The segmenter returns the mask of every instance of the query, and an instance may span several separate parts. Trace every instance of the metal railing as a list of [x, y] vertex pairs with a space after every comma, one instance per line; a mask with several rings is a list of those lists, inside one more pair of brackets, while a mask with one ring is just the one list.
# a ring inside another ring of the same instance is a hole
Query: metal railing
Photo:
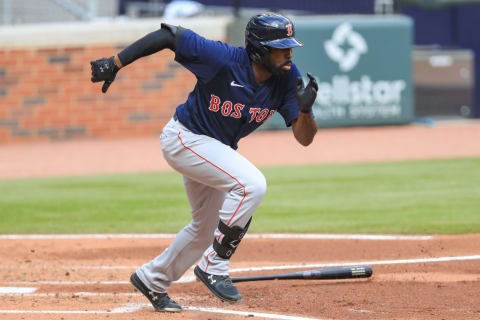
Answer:
[[119, 0], [38, 0], [34, 1], [28, 0], [0, 0], [0, 25], [48, 22], [88, 21], [101, 17], [115, 17], [118, 13], [118, 4]]

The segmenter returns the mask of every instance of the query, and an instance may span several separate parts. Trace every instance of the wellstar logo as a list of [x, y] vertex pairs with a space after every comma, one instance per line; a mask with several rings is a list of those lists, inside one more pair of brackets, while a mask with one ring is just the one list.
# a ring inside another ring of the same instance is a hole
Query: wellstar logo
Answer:
[[346, 72], [351, 71], [358, 63], [361, 55], [367, 53], [368, 49], [366, 41], [358, 32], [354, 31], [352, 26], [349, 22], [344, 22], [337, 27], [334, 31], [331, 39], [325, 41], [324, 46], [326, 52], [329, 58], [338, 63], [341, 71]]

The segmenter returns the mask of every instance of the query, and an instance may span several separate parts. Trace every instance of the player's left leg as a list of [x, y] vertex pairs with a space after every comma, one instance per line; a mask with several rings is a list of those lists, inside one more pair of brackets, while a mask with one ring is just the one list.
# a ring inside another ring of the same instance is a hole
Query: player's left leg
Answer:
[[219, 218], [217, 213], [225, 198], [225, 193], [195, 181], [187, 177], [184, 177], [184, 184], [186, 192], [191, 208], [192, 221], [179, 232], [169, 247], [158, 256], [149, 262], [140, 267], [137, 271], [138, 276], [143, 282], [148, 284], [154, 291], [162, 292], [166, 292], [171, 283], [177, 280], [200, 258], [202, 254], [212, 242], [213, 233], [218, 225]]

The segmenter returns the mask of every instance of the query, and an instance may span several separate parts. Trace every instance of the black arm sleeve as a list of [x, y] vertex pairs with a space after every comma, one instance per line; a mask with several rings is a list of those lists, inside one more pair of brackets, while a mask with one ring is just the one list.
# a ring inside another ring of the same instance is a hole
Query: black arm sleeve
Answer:
[[166, 24], [162, 24], [162, 28], [148, 34], [127, 47], [120, 52], [118, 56], [123, 66], [125, 66], [142, 57], [153, 54], [166, 48], [175, 51], [177, 42], [181, 35], [186, 30], [181, 27], [172, 26]]

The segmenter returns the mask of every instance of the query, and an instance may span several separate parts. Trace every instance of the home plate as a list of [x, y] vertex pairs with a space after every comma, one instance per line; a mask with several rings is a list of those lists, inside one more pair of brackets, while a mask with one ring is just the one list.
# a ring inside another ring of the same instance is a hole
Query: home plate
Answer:
[[37, 288], [29, 287], [0, 287], [0, 294], [9, 294], [16, 293], [14, 294], [23, 293], [32, 293], [37, 290]]

